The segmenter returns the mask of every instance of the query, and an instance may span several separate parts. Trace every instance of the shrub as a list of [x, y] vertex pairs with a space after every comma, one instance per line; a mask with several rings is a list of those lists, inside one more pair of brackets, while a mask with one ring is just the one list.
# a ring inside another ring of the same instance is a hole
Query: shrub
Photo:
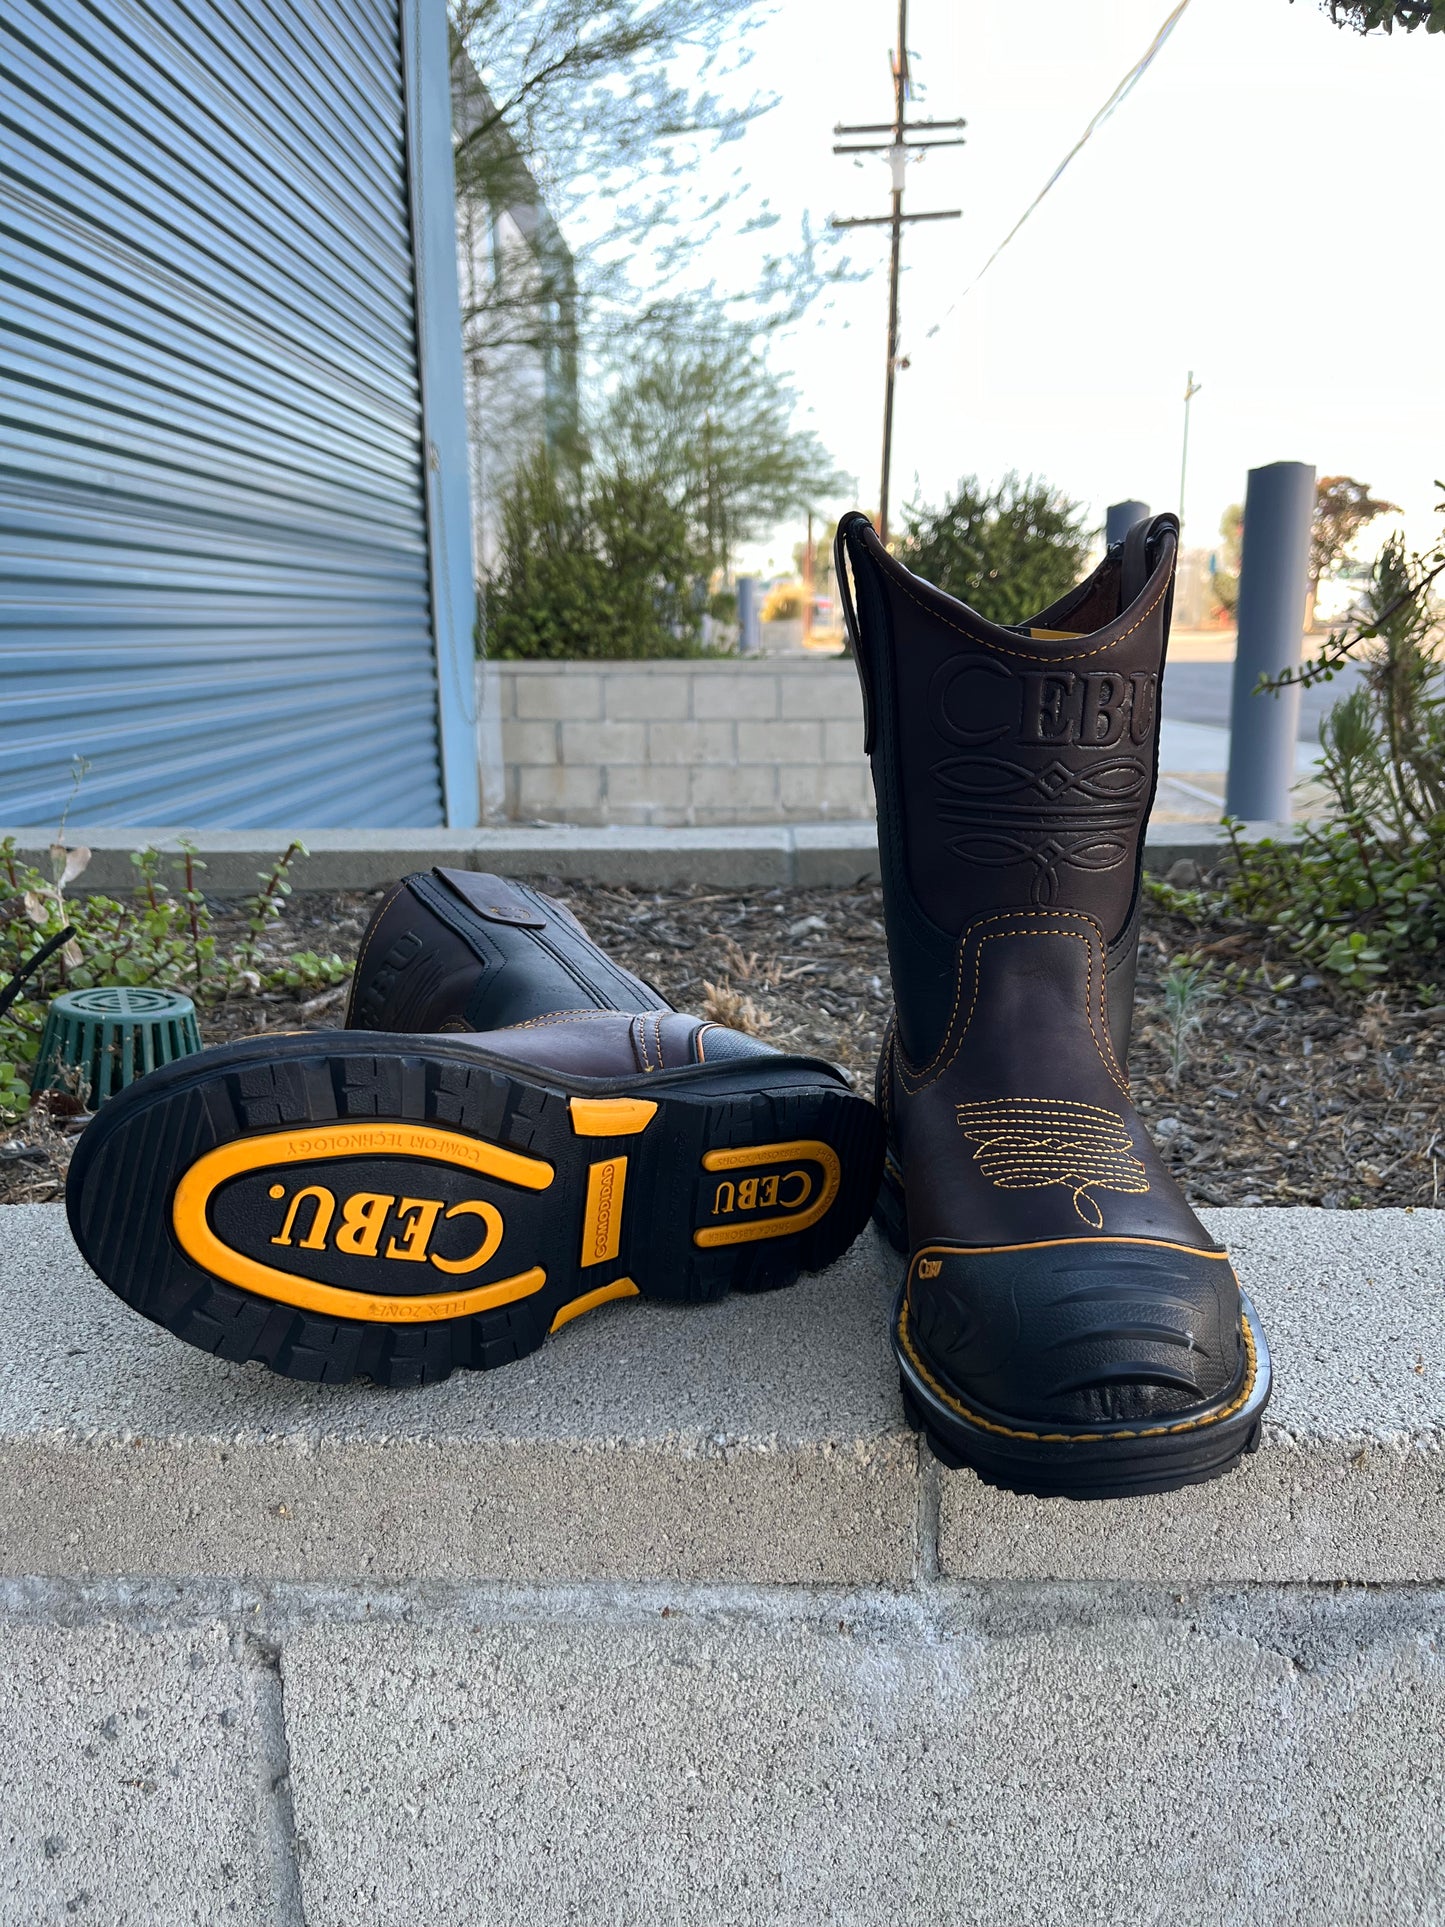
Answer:
[[1231, 915], [1270, 930], [1291, 954], [1357, 988], [1387, 976], [1420, 981], [1425, 995], [1435, 996], [1445, 944], [1445, 665], [1442, 626], [1429, 592], [1445, 568], [1445, 541], [1429, 555], [1410, 557], [1398, 536], [1387, 542], [1373, 570], [1360, 621], [1333, 635], [1319, 657], [1271, 686], [1328, 681], [1347, 658], [1359, 662], [1362, 682], [1333, 708], [1322, 727], [1321, 777], [1329, 797], [1325, 820], [1305, 827], [1298, 844], [1242, 843], [1238, 824], [1229, 824], [1235, 867], [1218, 893], [1184, 893], [1153, 885], [1155, 901], [1204, 919]]
[[761, 612], [761, 619], [768, 622], [797, 619], [803, 612], [803, 595], [801, 587], [796, 584], [780, 584], [771, 590], [764, 601]]
[[[283, 914], [295, 860], [307, 852], [294, 841], [269, 872], [258, 877], [261, 888], [241, 906], [245, 921], [241, 936], [225, 949], [215, 933], [213, 913], [198, 883], [205, 866], [187, 846], [173, 859], [149, 848], [131, 854], [136, 886], [128, 898], [97, 895], [69, 899], [65, 890], [85, 870], [90, 852], [54, 844], [50, 877], [20, 859], [13, 836], [0, 840], [0, 948], [8, 962], [9, 981], [0, 994], [17, 993], [0, 1014], [0, 1116], [19, 1116], [29, 1103], [25, 1075], [36, 1057], [48, 1003], [59, 991], [106, 985], [148, 985], [183, 990], [204, 1006], [236, 993], [266, 988], [307, 989], [337, 984], [350, 973], [340, 956], [301, 952], [274, 961], [265, 941]], [[16, 974], [54, 939], [53, 952], [17, 985]]]
[[1007, 625], [1028, 619], [1065, 594], [1080, 579], [1090, 543], [1084, 508], [1044, 481], [1010, 472], [994, 489], [984, 489], [974, 476], [960, 482], [954, 496], [937, 510], [914, 504], [904, 510], [905, 534], [900, 549], [901, 560], [932, 583], [964, 601], [989, 620]]
[[701, 614], [705, 605], [705, 573], [689, 542], [686, 519], [656, 487], [619, 469], [565, 476], [544, 450], [538, 452], [514, 473], [502, 502], [502, 556], [496, 575], [487, 586], [485, 644], [488, 656], [505, 659], [627, 659], [690, 656], [700, 653]]

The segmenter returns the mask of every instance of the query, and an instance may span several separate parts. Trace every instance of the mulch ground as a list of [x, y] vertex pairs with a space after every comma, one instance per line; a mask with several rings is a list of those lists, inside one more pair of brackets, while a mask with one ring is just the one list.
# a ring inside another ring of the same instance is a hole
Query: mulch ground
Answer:
[[[1445, 1001], [1426, 1008], [1405, 992], [1379, 988], [1362, 1000], [1274, 955], [1268, 940], [1241, 928], [1197, 929], [1179, 919], [1156, 916], [1145, 922], [1131, 1065], [1135, 1102], [1193, 1203], [1441, 1207], [1445, 1199]], [[866, 1091], [891, 1001], [878, 888], [724, 892], [704, 889], [643, 892], [607, 886], [554, 886], [602, 945], [661, 988], [675, 1004], [750, 1028], [783, 1048], [824, 1055], [845, 1066]], [[57, 1125], [32, 1115], [0, 1147], [0, 1203], [58, 1199], [79, 1120]], [[203, 1038], [213, 1044], [267, 1029], [328, 1028], [341, 1023], [345, 986], [300, 1000], [280, 993], [240, 998], [200, 1013]], [[296, 895], [272, 940], [272, 949], [354, 952], [376, 896]], [[1181, 955], [1210, 964], [1215, 993], [1200, 1004], [1176, 1074], [1162, 982]]]

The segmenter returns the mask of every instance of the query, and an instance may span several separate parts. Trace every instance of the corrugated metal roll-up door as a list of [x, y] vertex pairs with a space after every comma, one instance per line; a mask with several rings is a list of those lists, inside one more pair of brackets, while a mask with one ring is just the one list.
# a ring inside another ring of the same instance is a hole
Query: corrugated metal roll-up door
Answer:
[[73, 813], [76, 822], [229, 826], [426, 825], [443, 821], [414, 297], [401, 15], [395, 0], [6, 0], [0, 11], [0, 239], [5, 287], [0, 374], [0, 822], [51, 823], [70, 794], [72, 758], [89, 761]]

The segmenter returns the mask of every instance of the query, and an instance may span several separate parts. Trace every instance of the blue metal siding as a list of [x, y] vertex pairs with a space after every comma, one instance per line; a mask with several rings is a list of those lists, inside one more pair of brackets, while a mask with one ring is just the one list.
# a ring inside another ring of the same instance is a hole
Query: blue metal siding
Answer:
[[81, 822], [246, 827], [437, 825], [443, 816], [399, 0], [7, 0], [0, 14], [0, 442], [0, 822], [50, 823], [69, 796], [73, 756], [91, 762], [73, 815]]

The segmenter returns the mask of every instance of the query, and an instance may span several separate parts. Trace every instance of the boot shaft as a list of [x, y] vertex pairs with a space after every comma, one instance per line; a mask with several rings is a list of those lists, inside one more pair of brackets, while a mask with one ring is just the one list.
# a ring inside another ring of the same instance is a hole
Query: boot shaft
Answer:
[[[926, 1062], [950, 1027], [959, 938], [977, 919], [1002, 913], [1080, 912], [1097, 923], [1108, 952], [1110, 1029], [1120, 1058], [1127, 1044], [1144, 829], [1156, 786], [1159, 703], [1178, 539], [1178, 520], [1169, 514], [1138, 525], [1084, 582], [1028, 623], [999, 626], [913, 574], [886, 552], [864, 515], [845, 516], [837, 537], [837, 572], [863, 687], [867, 744], [874, 773], [885, 912], [901, 1043], [912, 1062]], [[856, 586], [856, 609], [847, 603], [848, 568]]]
[[493, 1031], [567, 1013], [668, 1013], [672, 1008], [662, 994], [609, 959], [564, 905], [532, 888], [491, 874], [439, 868], [402, 879], [378, 908], [360, 946], [346, 1022], [348, 1028], [388, 1032]]

